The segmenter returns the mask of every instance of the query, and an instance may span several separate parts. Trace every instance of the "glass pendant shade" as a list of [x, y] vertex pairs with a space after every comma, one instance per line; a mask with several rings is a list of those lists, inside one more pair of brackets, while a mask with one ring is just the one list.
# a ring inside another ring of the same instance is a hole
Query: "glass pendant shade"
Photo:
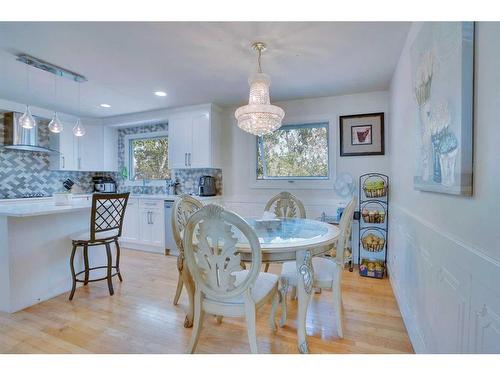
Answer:
[[78, 119], [74, 127], [73, 128], [73, 134], [78, 137], [84, 136], [86, 133], [86, 131], [83, 125], [82, 124], [80, 119]]
[[236, 109], [235, 116], [238, 121], [238, 127], [245, 131], [255, 135], [260, 136], [270, 133], [281, 127], [283, 117], [285, 113], [281, 108], [270, 104], [270, 97], [269, 93], [270, 81], [269, 77], [265, 74], [261, 73], [257, 73], [249, 79], [250, 90], [249, 99], [249, 104]]
[[53, 117], [48, 126], [49, 130], [54, 133], [60, 133], [63, 129], [63, 125], [61, 121], [59, 120], [57, 112], [54, 112], [54, 113]]
[[29, 105], [27, 105], [24, 114], [18, 119], [19, 123], [23, 128], [30, 129], [34, 128], [36, 126], [36, 122], [31, 113], [31, 111]]

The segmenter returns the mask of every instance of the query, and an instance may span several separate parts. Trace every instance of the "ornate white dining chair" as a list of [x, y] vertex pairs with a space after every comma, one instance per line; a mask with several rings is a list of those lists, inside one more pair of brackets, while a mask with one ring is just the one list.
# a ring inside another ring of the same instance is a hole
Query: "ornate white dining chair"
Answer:
[[305, 209], [303, 204], [297, 197], [292, 194], [288, 192], [281, 192], [269, 200], [265, 207], [265, 211], [269, 211], [274, 213], [277, 217], [284, 218], [290, 218], [295, 217], [302, 218], [306, 218], [306, 214]]
[[[274, 320], [279, 298], [278, 293], [278, 275], [260, 272], [261, 260], [261, 250], [259, 241], [256, 234], [244, 219], [232, 212], [224, 210], [221, 206], [211, 204], [202, 208], [191, 216], [184, 231], [184, 255], [189, 270], [195, 282], [194, 315], [194, 327], [187, 351], [192, 354], [196, 347], [202, 326], [205, 313], [212, 314], [217, 316], [246, 317], [247, 330], [252, 354], [258, 352], [256, 334], [256, 310], [272, 299], [272, 310], [270, 318], [271, 329], [277, 329]], [[241, 237], [245, 237], [250, 247], [252, 256], [251, 266], [244, 271], [240, 264], [241, 259], [236, 246]], [[237, 230], [242, 235], [237, 235]]]
[[184, 284], [186, 288], [191, 287], [192, 282], [189, 275], [184, 272], [185, 262], [183, 244], [182, 240], [183, 232], [188, 221], [192, 214], [203, 207], [203, 203], [189, 195], [184, 194], [175, 200], [172, 212], [172, 221], [171, 219], [173, 236], [177, 246], [179, 253], [177, 260], [177, 268], [179, 273], [176, 291], [173, 304], [177, 306]]
[[[288, 192], [280, 192], [268, 201], [265, 207], [265, 211], [273, 212], [277, 217], [282, 218], [291, 218], [295, 217], [300, 218], [306, 218], [306, 212], [303, 203], [294, 195]], [[267, 262], [266, 261], [264, 271], [267, 272], [271, 263]]]
[[[317, 288], [332, 289], [333, 295], [334, 306], [336, 313], [337, 332], [339, 337], [343, 337], [342, 301], [341, 288], [341, 284], [342, 270], [344, 266], [344, 250], [347, 245], [350, 238], [354, 211], [356, 206], [356, 197], [353, 197], [343, 212], [339, 226], [340, 234], [337, 244], [335, 258], [323, 257], [313, 257], [312, 261], [314, 273], [313, 287]], [[281, 285], [280, 289], [282, 312], [280, 323], [281, 327], [285, 324], [286, 318], [286, 299], [289, 286], [297, 288], [297, 268], [295, 262], [284, 262], [280, 279]]]

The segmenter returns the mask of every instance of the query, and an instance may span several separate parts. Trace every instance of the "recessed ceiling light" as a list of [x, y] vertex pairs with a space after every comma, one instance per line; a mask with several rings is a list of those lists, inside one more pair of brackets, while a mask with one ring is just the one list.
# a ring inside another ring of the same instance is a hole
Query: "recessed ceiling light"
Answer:
[[167, 96], [167, 93], [163, 91], [156, 91], [153, 93], [157, 96], [163, 97]]
[[105, 108], [110, 108], [111, 106], [111, 105], [104, 103], [99, 105], [102, 107]]

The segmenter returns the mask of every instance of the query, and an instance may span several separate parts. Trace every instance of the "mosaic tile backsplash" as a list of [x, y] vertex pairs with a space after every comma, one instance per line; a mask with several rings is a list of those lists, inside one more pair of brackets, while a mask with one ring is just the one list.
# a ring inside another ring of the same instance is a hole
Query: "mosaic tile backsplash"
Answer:
[[[138, 194], [163, 194], [167, 191], [165, 186], [133, 186], [127, 185], [127, 180], [121, 177], [121, 173], [99, 173], [71, 171], [55, 171], [49, 170], [49, 154], [42, 153], [3, 149], [3, 122], [0, 120], [0, 199], [22, 197], [23, 195], [41, 193], [49, 196], [56, 192], [65, 191], [61, 183], [69, 178], [75, 182], [72, 192], [81, 193], [89, 193], [93, 191], [92, 177], [102, 175], [110, 176], [116, 180], [119, 191], [128, 191]], [[222, 194], [222, 171], [218, 169], [180, 169], [172, 171], [172, 178], [178, 178], [180, 184], [177, 188], [178, 193], [189, 193], [198, 191], [198, 180], [200, 176], [207, 175], [215, 177], [217, 194]], [[156, 124], [154, 125], [140, 126], [131, 128], [119, 129], [118, 133], [119, 171], [124, 167], [124, 135], [131, 134], [147, 133], [157, 131], [168, 130], [168, 124]], [[49, 138], [49, 132], [47, 126], [40, 126], [39, 131], [39, 143], [43, 146], [48, 146]]]
[[[216, 185], [216, 191], [217, 195], [222, 195], [222, 170], [209, 168], [203, 169], [173, 169], [171, 175], [172, 179], [177, 178], [180, 184], [177, 188], [177, 193], [198, 193], [198, 181], [200, 176], [209, 175], [215, 177]], [[139, 134], [162, 131], [168, 131], [168, 123], [157, 124], [118, 129], [118, 163], [120, 171], [125, 165], [125, 136], [132, 134]], [[127, 185], [127, 180], [120, 176], [117, 178], [118, 191], [129, 191], [136, 194], [166, 194], [166, 186], [135, 186]]]
[[[49, 170], [49, 154], [14, 150], [10, 150], [2, 148], [3, 142], [3, 121], [0, 121], [0, 199], [13, 198], [21, 197], [27, 194], [37, 194], [39, 193], [50, 196], [55, 192], [65, 191], [62, 185], [63, 181], [69, 178], [75, 182], [73, 189], [74, 192], [88, 193], [93, 191], [92, 177], [100, 174], [98, 173], [70, 171], [53, 171]], [[48, 128], [45, 126], [39, 126], [39, 143], [43, 146], [48, 146], [49, 138]], [[115, 176], [115, 174], [105, 173], [105, 175]]]

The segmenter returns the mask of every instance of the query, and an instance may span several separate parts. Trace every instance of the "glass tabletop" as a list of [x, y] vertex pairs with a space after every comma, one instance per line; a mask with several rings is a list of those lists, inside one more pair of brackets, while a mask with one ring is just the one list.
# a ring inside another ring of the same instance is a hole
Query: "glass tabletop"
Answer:
[[[268, 220], [263, 220], [252, 218], [244, 218], [256, 233], [263, 249], [282, 248], [286, 248], [318, 244], [324, 242], [333, 241], [338, 235], [338, 229], [326, 223], [315, 220], [295, 218], [283, 218]], [[243, 235], [238, 230], [235, 235], [240, 239], [239, 243], [243, 244], [247, 242]]]

